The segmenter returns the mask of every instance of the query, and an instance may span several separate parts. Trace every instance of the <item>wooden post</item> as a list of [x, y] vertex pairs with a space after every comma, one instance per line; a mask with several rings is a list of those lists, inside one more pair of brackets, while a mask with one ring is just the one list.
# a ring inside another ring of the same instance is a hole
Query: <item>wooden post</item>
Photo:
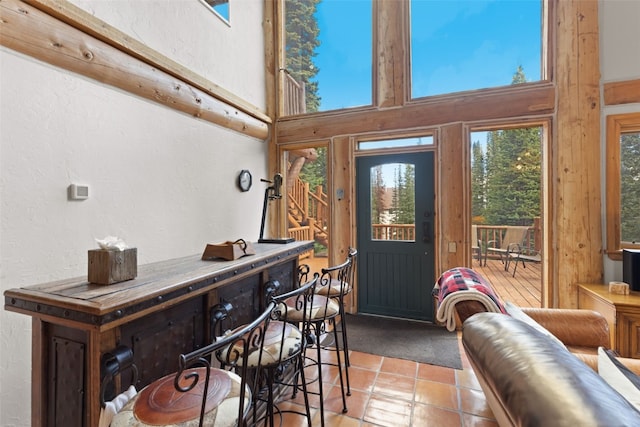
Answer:
[[557, 123], [551, 148], [554, 158], [550, 192], [553, 194], [551, 222], [554, 228], [551, 236], [554, 249], [552, 256], [552, 283], [557, 291], [557, 299], [551, 302], [561, 308], [576, 308], [578, 301], [577, 284], [582, 283], [601, 283], [603, 279], [601, 189], [600, 98], [599, 82], [600, 74], [599, 53], [598, 4], [597, 0], [564, 0], [556, 3], [557, 21], [563, 24], [557, 26], [556, 74], [557, 78]]

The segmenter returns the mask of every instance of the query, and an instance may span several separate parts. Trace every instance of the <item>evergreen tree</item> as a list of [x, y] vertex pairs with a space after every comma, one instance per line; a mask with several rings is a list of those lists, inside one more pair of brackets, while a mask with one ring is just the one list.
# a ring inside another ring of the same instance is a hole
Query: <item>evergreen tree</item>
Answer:
[[414, 224], [415, 220], [415, 166], [411, 164], [400, 165], [398, 173], [401, 178], [399, 190], [399, 194], [397, 210], [396, 224]]
[[[485, 182], [486, 220], [487, 224], [496, 225], [531, 225], [534, 218], [540, 216], [541, 194], [541, 128], [535, 127], [492, 131], [488, 137], [486, 160], [486, 178]], [[526, 81], [522, 67], [518, 67], [512, 81], [513, 85]]]
[[326, 160], [326, 147], [316, 147], [317, 157], [315, 161], [306, 161], [300, 173], [300, 179], [308, 183], [311, 192], [315, 192], [318, 186], [322, 186], [325, 193], [326, 192], [327, 186], [326, 179], [327, 175]]
[[479, 141], [475, 141], [472, 145], [471, 184], [472, 192], [472, 216], [474, 224], [484, 223], [485, 211], [485, 200], [486, 196], [485, 191], [485, 183], [486, 179], [485, 174], [485, 155]]
[[402, 184], [403, 186], [402, 179], [400, 168], [397, 163], [394, 168], [394, 182], [391, 205], [392, 203], [391, 210], [393, 214], [392, 224], [399, 224], [398, 218], [400, 201], [401, 198]]
[[318, 81], [313, 81], [319, 70], [313, 63], [313, 59], [316, 55], [316, 48], [320, 45], [318, 24], [315, 15], [318, 3], [322, 0], [285, 0], [286, 60], [286, 69], [296, 81], [305, 84], [306, 106], [306, 112], [312, 112], [317, 111], [320, 104], [320, 98], [318, 94]]
[[382, 173], [382, 167], [376, 165], [374, 175], [372, 178], [371, 191], [372, 192], [371, 197], [372, 202], [371, 211], [371, 224], [379, 224], [383, 223], [382, 218], [382, 213], [384, 210], [384, 205], [385, 185]]
[[623, 134], [620, 139], [621, 144], [620, 149], [621, 167], [620, 171], [621, 185], [621, 241], [640, 243], [640, 132]]
[[516, 84], [525, 83], [526, 81], [526, 77], [522, 66], [520, 65], [519, 65], [513, 77], [512, 78], [512, 85]]

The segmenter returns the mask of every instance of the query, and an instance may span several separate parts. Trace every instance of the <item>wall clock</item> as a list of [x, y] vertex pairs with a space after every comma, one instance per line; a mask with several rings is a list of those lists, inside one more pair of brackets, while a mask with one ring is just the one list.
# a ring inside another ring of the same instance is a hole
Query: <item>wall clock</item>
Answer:
[[249, 190], [251, 188], [252, 184], [252, 176], [249, 170], [242, 170], [239, 175], [238, 178], [238, 185], [241, 190], [241, 191], [245, 192]]

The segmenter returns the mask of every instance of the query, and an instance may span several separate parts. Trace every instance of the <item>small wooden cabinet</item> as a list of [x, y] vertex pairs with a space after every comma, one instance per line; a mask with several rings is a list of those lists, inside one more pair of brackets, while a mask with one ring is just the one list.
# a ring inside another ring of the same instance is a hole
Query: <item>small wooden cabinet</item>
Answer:
[[611, 337], [611, 347], [617, 351], [621, 356], [640, 359], [640, 292], [632, 292], [628, 295], [622, 295], [609, 293], [607, 284], [584, 284], [578, 286], [578, 307], [584, 309], [591, 309], [604, 315], [609, 325]]
[[[102, 382], [101, 365], [102, 356], [120, 345], [130, 348], [139, 373], [136, 385], [138, 390], [153, 381], [176, 370], [178, 354], [199, 348], [209, 342], [209, 309], [222, 300], [234, 305], [233, 318], [238, 322], [247, 322], [257, 317], [264, 308], [264, 283], [269, 280], [279, 280], [281, 293], [292, 289], [297, 281], [298, 256], [314, 247], [312, 241], [256, 245], [256, 254], [231, 261], [203, 261], [197, 255], [140, 266], [137, 279], [104, 286], [89, 283], [86, 276], [5, 291], [5, 310], [30, 315], [33, 319], [32, 356], [32, 426], [94, 427], [98, 425]], [[120, 384], [120, 392], [128, 384]]]

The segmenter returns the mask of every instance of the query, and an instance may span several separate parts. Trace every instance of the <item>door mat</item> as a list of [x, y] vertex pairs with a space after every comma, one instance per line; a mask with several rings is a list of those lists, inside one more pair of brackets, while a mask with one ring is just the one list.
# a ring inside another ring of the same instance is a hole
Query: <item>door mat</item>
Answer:
[[446, 328], [423, 322], [366, 315], [354, 315], [346, 314], [348, 342], [350, 350], [383, 356], [409, 360], [456, 369], [462, 369], [457, 332], [448, 332]]

